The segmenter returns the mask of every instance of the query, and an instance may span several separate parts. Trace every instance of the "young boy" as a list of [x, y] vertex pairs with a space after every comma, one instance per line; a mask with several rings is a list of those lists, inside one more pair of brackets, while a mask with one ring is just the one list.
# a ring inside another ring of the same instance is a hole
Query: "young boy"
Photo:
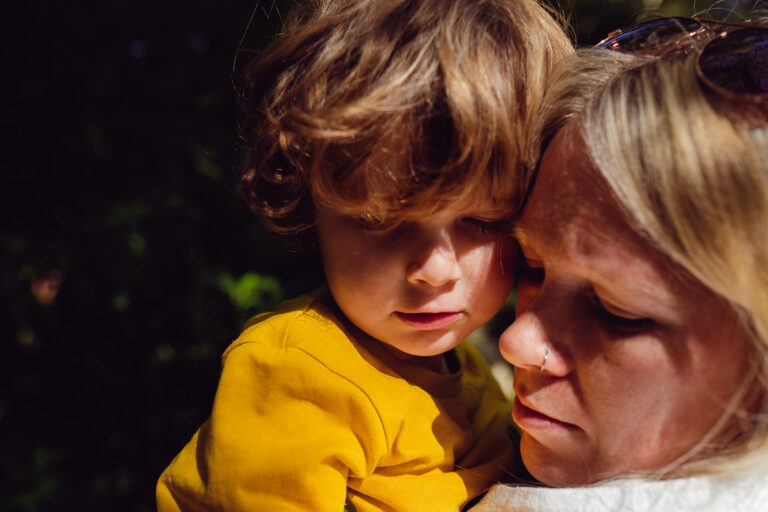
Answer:
[[509, 406], [482, 359], [463, 339], [499, 310], [512, 284], [510, 249], [505, 249], [507, 221], [522, 202], [525, 141], [550, 67], [571, 48], [561, 29], [534, 0], [314, 0], [311, 6], [297, 7], [280, 37], [249, 66], [244, 76], [240, 96], [250, 157], [242, 182], [246, 200], [267, 226], [278, 232], [313, 236], [320, 245], [328, 287], [280, 305], [275, 312], [254, 317], [226, 352], [212, 415], [161, 476], [157, 493], [159, 510], [341, 511], [345, 506], [356, 511], [456, 511], [464, 501], [504, 476], [516, 449], [507, 437]]

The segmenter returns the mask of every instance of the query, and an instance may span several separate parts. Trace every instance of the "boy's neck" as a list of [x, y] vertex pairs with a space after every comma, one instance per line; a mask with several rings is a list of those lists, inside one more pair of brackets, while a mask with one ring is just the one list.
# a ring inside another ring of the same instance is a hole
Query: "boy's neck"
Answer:
[[439, 354], [432, 356], [417, 356], [405, 353], [383, 342], [376, 340], [379, 343], [395, 357], [410, 364], [441, 374], [447, 374], [452, 373], [446, 358], [446, 354]]

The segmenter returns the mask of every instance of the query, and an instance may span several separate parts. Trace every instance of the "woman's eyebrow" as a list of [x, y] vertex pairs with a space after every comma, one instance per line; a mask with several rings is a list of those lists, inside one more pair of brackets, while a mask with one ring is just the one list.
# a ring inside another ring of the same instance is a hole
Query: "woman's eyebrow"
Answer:
[[515, 223], [510, 231], [510, 235], [516, 238], [520, 243], [524, 243], [524, 241], [528, 238], [526, 234], [529, 231]]
[[531, 248], [535, 245], [537, 240], [542, 240], [543, 238], [538, 230], [528, 228], [515, 224], [510, 231], [510, 236], [514, 237], [517, 240], [521, 247], [525, 246]]
[[516, 237], [522, 255], [527, 259], [532, 260], [539, 260], [539, 253], [535, 247], [531, 243], [531, 232], [522, 228], [516, 227], [511, 230], [511, 236]]

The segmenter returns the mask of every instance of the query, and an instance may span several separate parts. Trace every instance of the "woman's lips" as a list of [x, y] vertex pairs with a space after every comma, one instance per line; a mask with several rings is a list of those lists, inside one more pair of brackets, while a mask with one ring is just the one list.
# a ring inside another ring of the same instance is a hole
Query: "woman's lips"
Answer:
[[415, 313], [395, 312], [396, 316], [402, 321], [408, 325], [417, 329], [424, 330], [434, 330], [443, 328], [450, 325], [459, 319], [462, 313], [458, 312], [419, 313]]
[[575, 425], [561, 421], [541, 413], [523, 404], [517, 395], [514, 400], [512, 416], [516, 424], [524, 430], [536, 430], [558, 428], [574, 429], [577, 428]]

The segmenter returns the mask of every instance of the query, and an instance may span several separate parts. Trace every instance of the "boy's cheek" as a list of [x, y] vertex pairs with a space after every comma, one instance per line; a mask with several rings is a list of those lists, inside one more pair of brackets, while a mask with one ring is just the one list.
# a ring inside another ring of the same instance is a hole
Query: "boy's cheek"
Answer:
[[499, 238], [495, 243], [491, 245], [485, 254], [481, 265], [484, 269], [483, 271], [488, 279], [494, 279], [499, 281], [499, 286], [505, 286], [512, 287], [521, 261], [522, 254], [518, 244], [514, 238], [505, 236]]
[[472, 276], [467, 276], [467, 284], [472, 293], [478, 307], [491, 315], [495, 314], [503, 305], [514, 285], [519, 250], [515, 241], [506, 237], [490, 245], [487, 250], [477, 262], [477, 272]]

